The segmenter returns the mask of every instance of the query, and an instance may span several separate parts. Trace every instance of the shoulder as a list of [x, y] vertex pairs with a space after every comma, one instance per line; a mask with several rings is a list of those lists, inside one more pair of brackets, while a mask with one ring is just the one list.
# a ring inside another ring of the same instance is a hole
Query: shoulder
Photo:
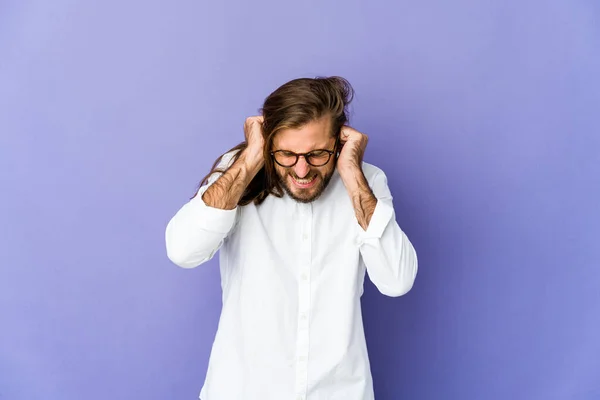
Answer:
[[219, 163], [219, 168], [224, 168], [224, 169], [228, 168], [233, 164], [235, 155], [241, 151], [238, 149], [233, 149], [223, 154]]
[[386, 176], [383, 170], [375, 165], [365, 162], [363, 162], [362, 167], [363, 173], [365, 177], [370, 184], [372, 184], [374, 180], [378, 177], [381, 179], [381, 178], [386, 179]]
[[380, 168], [372, 164], [364, 162], [362, 168], [367, 182], [370, 187], [375, 195], [379, 199], [392, 199], [392, 195], [390, 189], [388, 185], [388, 179], [385, 172]]

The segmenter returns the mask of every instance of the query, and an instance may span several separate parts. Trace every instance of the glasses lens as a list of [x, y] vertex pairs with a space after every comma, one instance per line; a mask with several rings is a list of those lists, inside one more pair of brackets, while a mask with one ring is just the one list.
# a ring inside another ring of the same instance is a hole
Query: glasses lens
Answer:
[[276, 159], [277, 163], [283, 166], [291, 166], [295, 164], [296, 160], [296, 156], [294, 153], [282, 151], [278, 151], [274, 153], [275, 161]]
[[316, 151], [309, 154], [308, 159], [308, 163], [314, 166], [320, 166], [325, 165], [328, 161], [330, 157], [330, 153], [326, 151]]

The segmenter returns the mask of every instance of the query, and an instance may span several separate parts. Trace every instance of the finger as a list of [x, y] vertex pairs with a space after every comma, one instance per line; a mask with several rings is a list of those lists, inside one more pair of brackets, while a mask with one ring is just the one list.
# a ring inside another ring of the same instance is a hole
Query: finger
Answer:
[[348, 126], [343, 126], [341, 132], [340, 139], [345, 142], [347, 141], [351, 141], [360, 140], [362, 134], [356, 130]]
[[341, 135], [340, 135], [342, 139], [346, 139], [348, 138], [350, 134], [349, 129], [350, 131], [349, 127], [345, 126], [344, 125], [341, 129]]

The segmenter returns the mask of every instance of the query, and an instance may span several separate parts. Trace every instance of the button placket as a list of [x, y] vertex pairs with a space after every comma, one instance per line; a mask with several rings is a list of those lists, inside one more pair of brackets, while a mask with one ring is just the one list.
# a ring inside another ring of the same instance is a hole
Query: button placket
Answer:
[[298, 287], [299, 300], [297, 341], [296, 356], [296, 392], [299, 399], [305, 399], [307, 390], [308, 376], [309, 325], [310, 311], [311, 253], [311, 246], [312, 212], [310, 205], [306, 205], [301, 212], [301, 230], [300, 235], [302, 240], [300, 247], [301, 249], [299, 263], [299, 289]]

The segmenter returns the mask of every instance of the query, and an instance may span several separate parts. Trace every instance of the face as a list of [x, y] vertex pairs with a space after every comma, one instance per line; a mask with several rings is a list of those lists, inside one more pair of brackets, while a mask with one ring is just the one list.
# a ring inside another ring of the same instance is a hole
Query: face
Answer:
[[[330, 158], [328, 163], [319, 167], [309, 165], [304, 157], [299, 157], [297, 163], [292, 167], [283, 167], [274, 162], [275, 169], [282, 186], [288, 195], [297, 201], [305, 203], [312, 202], [320, 196], [327, 186], [335, 170], [335, 153]], [[328, 116], [317, 120], [313, 121], [297, 129], [287, 129], [277, 133], [273, 141], [273, 151], [284, 150], [296, 153], [306, 153], [316, 150], [323, 149], [333, 151], [336, 142], [335, 137], [331, 136], [331, 120]]]

